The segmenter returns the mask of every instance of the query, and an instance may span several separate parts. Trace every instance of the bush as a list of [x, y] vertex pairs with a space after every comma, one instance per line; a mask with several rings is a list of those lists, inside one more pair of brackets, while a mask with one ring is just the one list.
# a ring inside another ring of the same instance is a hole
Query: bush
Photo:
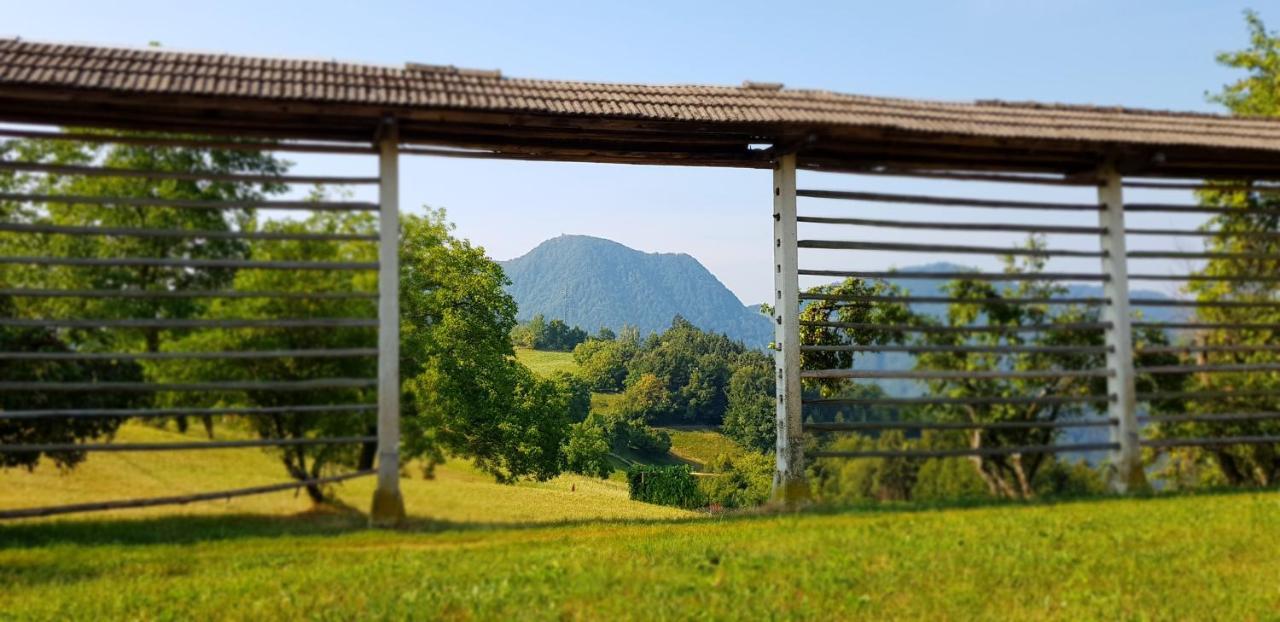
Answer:
[[642, 419], [617, 412], [591, 412], [582, 425], [599, 429], [610, 446], [618, 450], [630, 450], [654, 456], [659, 456], [667, 453], [672, 445], [668, 432], [650, 427]]
[[726, 508], [742, 508], [758, 506], [768, 501], [771, 493], [774, 470], [774, 459], [772, 455], [747, 453], [733, 457], [721, 454], [708, 467], [716, 475], [699, 479], [699, 484], [708, 502]]
[[571, 424], [569, 436], [565, 449], [566, 470], [583, 475], [606, 478], [612, 473], [613, 467], [609, 461], [610, 445], [603, 429], [585, 422]]
[[690, 509], [706, 505], [706, 501], [688, 465], [669, 466], [637, 465], [628, 470], [627, 475], [631, 499], [644, 502]]
[[1101, 471], [1090, 466], [1084, 461], [1067, 462], [1060, 460], [1052, 460], [1037, 472], [1033, 485], [1037, 494], [1050, 497], [1070, 497], [1093, 496], [1104, 494], [1108, 489], [1105, 477]]

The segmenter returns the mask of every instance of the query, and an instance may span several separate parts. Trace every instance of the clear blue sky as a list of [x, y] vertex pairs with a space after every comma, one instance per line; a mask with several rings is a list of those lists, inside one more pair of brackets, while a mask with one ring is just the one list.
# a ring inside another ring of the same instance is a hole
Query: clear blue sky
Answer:
[[[947, 2], [675, 2], [651, 0], [640, 2], [257, 2], [4, 1], [0, 35], [42, 40], [140, 46], [156, 40], [168, 48], [307, 58], [325, 58], [395, 65], [408, 61], [499, 69], [512, 76], [632, 82], [736, 84], [745, 79], [863, 94], [955, 100], [994, 98], [1212, 111], [1204, 96], [1234, 77], [1214, 63], [1214, 53], [1246, 45], [1242, 11], [1250, 6], [1280, 27], [1280, 2], [1186, 1], [1163, 2], [962, 0]], [[687, 252], [701, 260], [747, 303], [765, 301], [771, 288], [769, 172], [687, 168], [473, 161], [414, 158], [405, 161], [403, 199], [410, 210], [424, 204], [446, 207], [461, 232], [500, 260], [520, 255], [545, 238], [564, 233], [600, 235], [646, 251]], [[865, 179], [813, 175], [801, 180], [826, 187], [866, 186]], [[857, 257], [861, 266], [910, 265], [913, 257]], [[934, 190], [911, 184], [876, 182], [880, 188]], [[363, 168], [365, 163], [329, 162], [327, 168]], [[813, 205], [811, 211], [834, 210], [836, 206]]]

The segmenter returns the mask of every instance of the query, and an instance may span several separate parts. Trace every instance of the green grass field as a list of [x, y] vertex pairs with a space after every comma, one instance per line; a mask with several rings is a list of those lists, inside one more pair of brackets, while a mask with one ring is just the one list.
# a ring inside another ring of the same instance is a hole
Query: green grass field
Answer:
[[[304, 496], [281, 493], [175, 507], [0, 523], [0, 620], [129, 619], [264, 620], [381, 618], [463, 620], [834, 619], [1280, 619], [1280, 493], [1264, 492], [938, 508], [814, 509], [801, 513], [712, 516], [630, 501], [624, 483], [565, 475], [548, 482], [500, 486], [462, 461], [453, 461], [427, 481], [416, 467], [407, 468], [402, 485], [410, 520], [402, 530], [368, 530], [364, 516], [374, 481], [365, 478], [334, 487], [339, 507], [314, 509]], [[282, 481], [282, 469], [274, 457], [254, 448], [180, 453], [102, 453], [67, 474], [43, 463], [35, 472], [0, 471], [0, 509], [223, 489]], [[674, 459], [700, 465], [736, 447], [712, 429], [671, 427]], [[121, 428], [119, 441], [147, 442], [198, 438], [134, 423]]]
[[574, 373], [578, 368], [571, 352], [545, 351], [522, 348], [516, 348], [516, 359], [535, 373], [546, 377], [558, 372]]
[[849, 619], [853, 617], [955, 619], [1276, 619], [1280, 611], [1280, 497], [1275, 494], [1228, 495], [940, 510], [707, 518], [594, 519], [559, 525], [416, 524], [405, 531], [367, 531], [350, 515], [309, 515], [290, 517], [209, 516], [91, 519], [0, 527], [0, 619], [339, 619], [381, 617], [416, 619]]

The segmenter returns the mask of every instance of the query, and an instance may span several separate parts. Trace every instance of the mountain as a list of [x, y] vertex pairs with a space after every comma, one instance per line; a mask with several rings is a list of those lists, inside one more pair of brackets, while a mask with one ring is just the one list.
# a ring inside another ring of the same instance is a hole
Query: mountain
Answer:
[[688, 254], [646, 253], [606, 239], [579, 235], [563, 235], [543, 242], [523, 256], [500, 263], [512, 283], [508, 290], [519, 306], [518, 318], [523, 321], [539, 313], [550, 319], [559, 318], [592, 332], [604, 326], [617, 330], [626, 325], [636, 326], [642, 334], [662, 331], [669, 327], [674, 316], [680, 315], [699, 328], [722, 333], [753, 347], [763, 347], [772, 340], [772, 328], [768, 318], [747, 307], [704, 266]]
[[[759, 311], [759, 305], [746, 306], [697, 260], [687, 254], [645, 253], [606, 239], [580, 235], [564, 235], [545, 241], [521, 257], [499, 262], [512, 282], [508, 290], [517, 302], [521, 322], [539, 313], [549, 319], [558, 318], [592, 332], [606, 326], [616, 331], [625, 325], [637, 326], [642, 334], [665, 331], [676, 314], [705, 330], [723, 333], [752, 347], [763, 347], [773, 340], [772, 324]], [[941, 296], [945, 279], [888, 279], [916, 296]], [[966, 272], [975, 268], [949, 263], [933, 263], [900, 269], [912, 273]], [[874, 354], [865, 364], [874, 369], [899, 367], [908, 355]], [[1150, 307], [1142, 309], [1145, 319], [1153, 321], [1178, 321], [1178, 308]], [[1068, 284], [1067, 297], [1097, 297], [1103, 292], [1097, 285]], [[946, 313], [945, 304], [916, 304], [916, 311], [940, 317]], [[1169, 297], [1159, 291], [1133, 290], [1133, 298], [1164, 299]]]
[[[913, 296], [938, 296], [945, 295], [941, 288], [948, 282], [943, 279], [916, 279], [888, 279], [889, 282], [909, 291]], [[1142, 319], [1149, 321], [1169, 322], [1174, 321], [1185, 321], [1186, 317], [1175, 307], [1141, 307]], [[901, 268], [900, 272], [923, 273], [971, 272], [977, 270], [972, 267], [943, 262], [938, 262], [917, 266]], [[1065, 298], [1100, 297], [1104, 294], [1101, 286], [1076, 283], [1068, 283]], [[1131, 289], [1130, 298], [1141, 299], [1167, 300], [1170, 296], [1160, 291], [1140, 289]], [[940, 304], [922, 304], [913, 306], [916, 311], [938, 317], [945, 316], [947, 306]]]

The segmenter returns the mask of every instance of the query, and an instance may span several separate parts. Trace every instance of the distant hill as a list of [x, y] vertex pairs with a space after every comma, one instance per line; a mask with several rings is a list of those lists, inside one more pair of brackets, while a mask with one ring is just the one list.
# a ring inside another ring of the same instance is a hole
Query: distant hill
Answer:
[[539, 313], [548, 318], [559, 318], [592, 332], [604, 326], [617, 330], [626, 325], [637, 326], [642, 334], [662, 331], [669, 327], [674, 316], [680, 315], [702, 329], [723, 333], [752, 347], [762, 347], [772, 340], [772, 328], [767, 318], [747, 307], [704, 266], [688, 254], [646, 253], [606, 239], [579, 235], [564, 235], [543, 242], [523, 256], [500, 263], [512, 283], [508, 289], [519, 305], [519, 319], [526, 320]]
[[[642, 334], [665, 331], [674, 316], [679, 314], [701, 329], [727, 334], [753, 347], [763, 347], [773, 339], [773, 327], [767, 318], [759, 313], [759, 304], [746, 306], [706, 268], [688, 254], [646, 253], [606, 239], [579, 235], [564, 235], [545, 241], [521, 257], [500, 263], [512, 283], [508, 289], [519, 305], [518, 319], [526, 320], [539, 313], [548, 318], [558, 318], [592, 332], [606, 326], [616, 331], [626, 325], [637, 326]], [[889, 279], [917, 296], [939, 296], [946, 279]], [[969, 267], [945, 262], [902, 268], [902, 272], [922, 273], [974, 271]], [[1143, 309], [1146, 318], [1155, 321], [1177, 320], [1177, 308], [1155, 307]], [[1099, 285], [1069, 284], [1067, 297], [1101, 296]], [[867, 362], [871, 368], [893, 368], [905, 355], [881, 355], [878, 360]], [[945, 305], [916, 305], [918, 312], [939, 316], [945, 313]], [[1158, 291], [1134, 290], [1133, 297], [1163, 299], [1168, 296]]]

